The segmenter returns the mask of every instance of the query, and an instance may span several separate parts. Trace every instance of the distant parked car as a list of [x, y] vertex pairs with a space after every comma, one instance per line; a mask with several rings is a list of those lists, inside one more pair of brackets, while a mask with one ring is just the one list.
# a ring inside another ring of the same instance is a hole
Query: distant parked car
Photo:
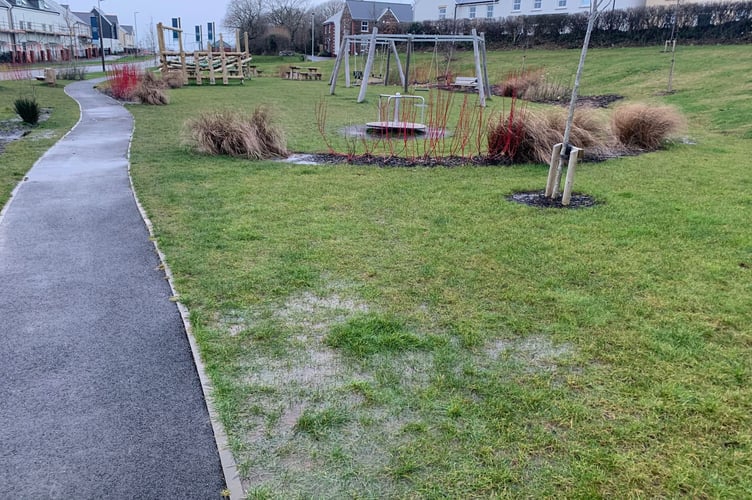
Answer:
[[295, 54], [295, 52], [291, 50], [281, 50], [283, 51], [279, 51], [279, 56], [294, 56]]

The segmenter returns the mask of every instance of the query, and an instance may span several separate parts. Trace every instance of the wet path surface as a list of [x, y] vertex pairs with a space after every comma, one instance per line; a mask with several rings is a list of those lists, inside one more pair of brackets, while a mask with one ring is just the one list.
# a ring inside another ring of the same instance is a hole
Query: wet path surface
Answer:
[[73, 84], [65, 90], [82, 105], [82, 121], [35, 165], [0, 219], [0, 498], [218, 498], [224, 481], [212, 429], [184, 328], [156, 253], [130, 190], [127, 152], [133, 125], [132, 117], [121, 105], [93, 90], [91, 81]]

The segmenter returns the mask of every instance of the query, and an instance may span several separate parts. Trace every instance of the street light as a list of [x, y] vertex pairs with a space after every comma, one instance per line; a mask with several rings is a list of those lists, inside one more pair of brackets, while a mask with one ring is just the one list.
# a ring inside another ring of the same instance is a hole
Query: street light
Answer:
[[100, 41], [100, 50], [102, 67], [102, 71], [106, 73], [105, 60], [104, 50], [103, 35], [103, 30], [101, 10], [101, 0], [97, 0], [98, 2], [98, 29], [99, 33], [98, 33]]
[[134, 15], [134, 42], [136, 54], [137, 57], [139, 53], [138, 39], [137, 20], [137, 14], [140, 12], [135, 10]]

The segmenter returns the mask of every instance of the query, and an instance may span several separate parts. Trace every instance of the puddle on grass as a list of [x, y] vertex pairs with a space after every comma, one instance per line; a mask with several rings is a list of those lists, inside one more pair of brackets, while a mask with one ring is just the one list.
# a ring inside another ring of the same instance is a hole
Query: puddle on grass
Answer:
[[428, 127], [424, 133], [407, 132], [403, 130], [383, 131], [385, 130], [370, 129], [364, 124], [358, 124], [345, 127], [340, 132], [344, 137], [353, 138], [379, 140], [391, 139], [397, 141], [408, 140], [437, 139], [447, 137], [451, 137], [451, 133], [448, 129], [442, 128], [434, 128]]
[[493, 342], [487, 347], [486, 352], [491, 358], [497, 360], [501, 357], [507, 355], [512, 359], [524, 364], [531, 371], [555, 371], [558, 365], [558, 361], [573, 354], [575, 349], [571, 344], [565, 343], [555, 346], [548, 337], [541, 335], [533, 335], [524, 338], [516, 339], [500, 339]]

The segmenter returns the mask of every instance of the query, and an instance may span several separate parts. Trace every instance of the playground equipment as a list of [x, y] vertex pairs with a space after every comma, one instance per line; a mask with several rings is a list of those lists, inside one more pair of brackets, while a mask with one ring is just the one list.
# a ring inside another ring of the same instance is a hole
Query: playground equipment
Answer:
[[[423, 133], [428, 129], [422, 122], [424, 121], [426, 104], [425, 100], [422, 96], [410, 95], [403, 95], [397, 93], [393, 95], [387, 94], [380, 94], [378, 106], [378, 121], [374, 122], [368, 122], [366, 125], [367, 130], [373, 130], [390, 132], [394, 131], [412, 133]], [[415, 113], [411, 113], [400, 107], [403, 100], [412, 101], [414, 106], [421, 110], [420, 122], [405, 121], [401, 118], [415, 116]], [[390, 108], [391, 110], [391, 120], [390, 117]]]
[[[409, 82], [405, 75], [409, 73], [411, 56], [414, 43], [467, 42], [472, 42], [474, 51], [476, 88], [478, 92], [480, 106], [485, 107], [487, 98], [492, 97], [487, 72], [485, 39], [483, 33], [479, 34], [474, 28], [471, 35], [380, 35], [375, 27], [370, 35], [349, 35], [346, 31], [339, 51], [330, 82], [330, 95], [334, 94], [337, 78], [343, 62], [345, 73], [345, 86], [350, 88], [350, 52], [349, 47], [353, 44], [359, 45], [368, 44], [368, 53], [360, 84], [360, 91], [357, 102], [364, 102], [367, 88], [375, 59], [377, 45], [388, 48], [394, 56], [404, 93], [408, 93]], [[404, 71], [396, 46], [396, 42], [406, 43], [406, 60]], [[388, 80], [389, 65], [390, 61], [387, 57], [387, 69], [384, 81]]]
[[[244, 33], [245, 51], [225, 51], [223, 36], [219, 34], [219, 51], [213, 51], [211, 44], [207, 44], [207, 51], [198, 50], [191, 53], [185, 53], [182, 38], [182, 29], [168, 26], [158, 23], [157, 30], [160, 55], [160, 67], [163, 75], [170, 71], [181, 71], [187, 81], [194, 80], [197, 85], [202, 85], [204, 79], [208, 79], [211, 85], [215, 85], [217, 76], [221, 76], [223, 85], [228, 85], [231, 79], [240, 80], [241, 84], [248, 78], [255, 75], [255, 67], [251, 64], [252, 58], [248, 50], [248, 33]], [[164, 33], [165, 29], [178, 33], [178, 51], [167, 51]], [[236, 30], [236, 48], [240, 48], [240, 33]]]

